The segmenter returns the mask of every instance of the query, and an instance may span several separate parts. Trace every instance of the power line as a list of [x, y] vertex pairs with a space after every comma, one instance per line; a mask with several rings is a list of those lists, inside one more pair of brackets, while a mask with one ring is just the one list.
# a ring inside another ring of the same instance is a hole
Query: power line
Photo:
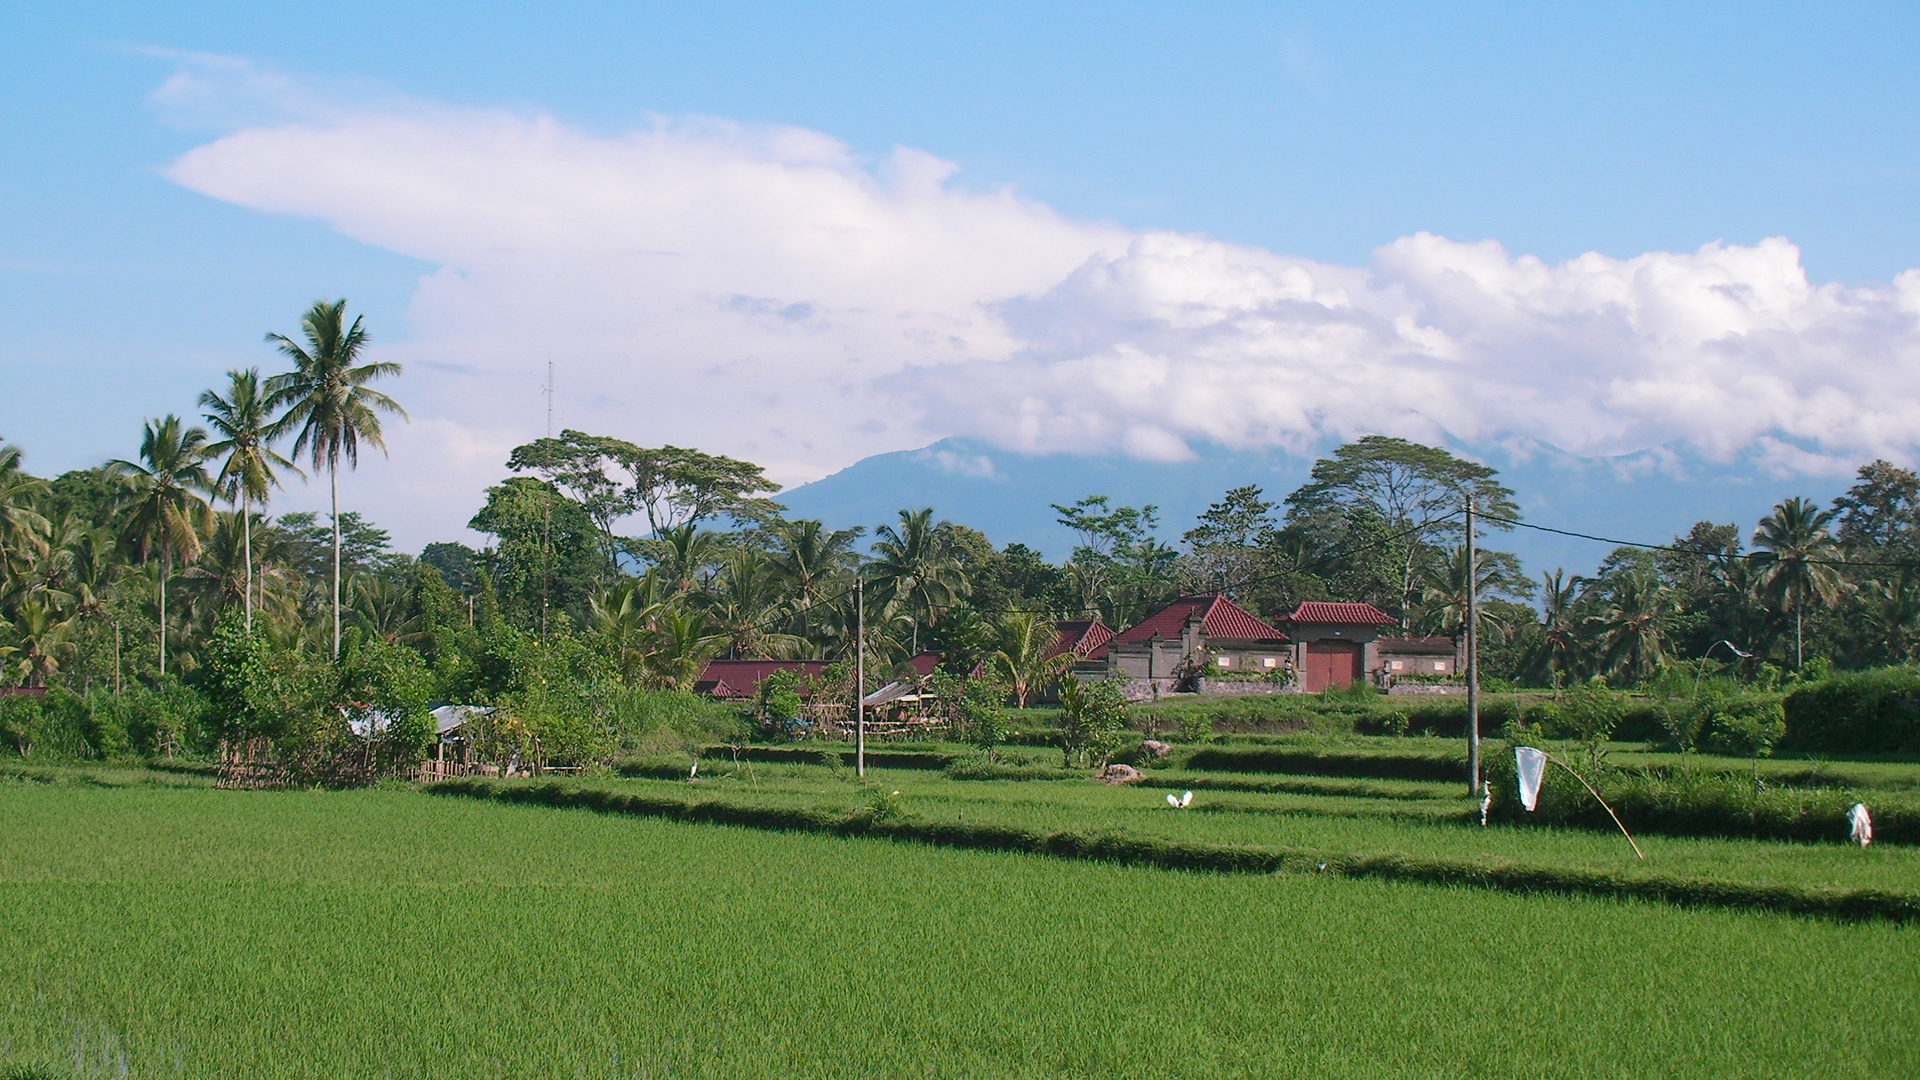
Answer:
[[1920, 560], [1863, 560], [1808, 558], [1784, 558], [1772, 552], [1762, 551], [1739, 553], [1633, 541], [1582, 533], [1482, 514], [1485, 519], [1536, 531], [1626, 547], [1719, 559], [1734, 559], [1769, 562], [1796, 562], [1814, 565], [1857, 568], [1920, 568]]

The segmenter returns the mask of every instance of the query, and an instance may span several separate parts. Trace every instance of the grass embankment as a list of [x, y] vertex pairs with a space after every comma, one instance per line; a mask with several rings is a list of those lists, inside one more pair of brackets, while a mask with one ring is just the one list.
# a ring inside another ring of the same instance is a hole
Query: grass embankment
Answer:
[[[534, 784], [463, 783], [436, 790], [645, 815], [898, 839], [1196, 869], [1263, 872], [1295, 870], [1403, 878], [1524, 891], [1557, 891], [1908, 920], [1920, 914], [1920, 851], [1717, 839], [1642, 838], [1649, 860], [1641, 862], [1615, 833], [1464, 824], [1464, 799], [1432, 797], [1371, 798], [1228, 792], [1204, 793], [1185, 811], [1167, 807], [1164, 790], [1113, 788], [1089, 782], [958, 782], [920, 771], [873, 771], [871, 788], [803, 765], [743, 768], [698, 782], [618, 781]], [[895, 789], [899, 798], [875, 801]]]
[[393, 791], [235, 792], [16, 785], [0, 790], [0, 973], [0, 1067], [34, 1067], [49, 1075], [253, 1077], [1268, 1076], [1893, 1076], [1920, 1060], [1920, 939], [1913, 928], [1298, 876], [1178, 875], [1109, 865], [546, 810]]

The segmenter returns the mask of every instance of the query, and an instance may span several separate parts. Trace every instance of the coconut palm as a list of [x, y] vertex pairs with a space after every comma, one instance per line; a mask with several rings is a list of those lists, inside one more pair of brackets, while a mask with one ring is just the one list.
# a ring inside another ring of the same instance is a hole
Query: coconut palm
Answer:
[[208, 438], [205, 429], [187, 426], [175, 415], [145, 424], [138, 462], [115, 460], [107, 468], [124, 479], [131, 494], [126, 539], [138, 562], [145, 564], [157, 553], [162, 564], [158, 581], [160, 674], [167, 673], [168, 583], [176, 560], [191, 561], [199, 556], [203, 536], [213, 525], [213, 511], [200, 494], [211, 490], [214, 483], [206, 468]]
[[690, 691], [708, 662], [726, 648], [729, 640], [725, 634], [712, 632], [704, 613], [669, 604], [656, 617], [654, 630], [650, 633], [646, 663], [651, 683], [668, 689]]
[[674, 595], [683, 597], [704, 590], [709, 571], [725, 555], [725, 540], [722, 534], [697, 528], [697, 522], [688, 522], [680, 525], [663, 528], [647, 545], [661, 575]]
[[773, 628], [788, 615], [787, 591], [764, 554], [754, 548], [738, 548], [728, 553], [707, 609], [708, 616], [727, 637], [730, 656], [796, 659], [806, 654], [810, 642], [797, 635], [778, 632]]
[[337, 474], [343, 459], [350, 469], [357, 466], [360, 443], [385, 451], [380, 412], [406, 417], [404, 409], [393, 399], [366, 386], [372, 380], [400, 374], [401, 365], [390, 362], [357, 363], [368, 339], [358, 316], [349, 328], [344, 325], [345, 299], [334, 302], [317, 301], [301, 319], [305, 346], [283, 335], [269, 333], [266, 339], [294, 362], [294, 370], [268, 379], [265, 408], [286, 410], [265, 432], [268, 442], [295, 431], [294, 457], [309, 453], [314, 469], [325, 469], [329, 476], [333, 537], [331, 599], [333, 619], [332, 656], [339, 657], [341, 619], [341, 537]]
[[280, 486], [276, 467], [298, 472], [296, 466], [270, 449], [268, 433], [272, 426], [266, 393], [261, 385], [258, 368], [229, 371], [229, 393], [224, 397], [209, 389], [198, 398], [204, 417], [220, 440], [208, 446], [209, 455], [224, 458], [215, 479], [216, 491], [240, 511], [244, 569], [243, 604], [246, 629], [251, 633], [254, 607], [251, 506], [258, 504], [265, 508], [272, 488]]
[[1584, 580], [1578, 576], [1569, 577], [1558, 567], [1553, 573], [1541, 575], [1543, 631], [1523, 662], [1531, 675], [1556, 679], [1576, 679], [1585, 666], [1587, 627], [1580, 601]]
[[1020, 708], [1026, 708], [1031, 697], [1042, 692], [1071, 667], [1076, 658], [1071, 650], [1055, 651], [1060, 634], [1052, 617], [1034, 612], [1009, 612], [999, 620], [996, 648], [987, 659], [989, 670], [1009, 684]]
[[47, 490], [45, 481], [26, 473], [23, 468], [23, 452], [16, 446], [0, 442], [0, 575], [10, 572], [18, 560], [43, 553], [47, 548], [46, 534], [50, 523], [34, 509], [34, 499]]
[[1809, 500], [1796, 496], [1776, 505], [1772, 514], [1760, 521], [1753, 538], [1756, 592], [1763, 601], [1780, 614], [1791, 614], [1794, 620], [1796, 668], [1804, 664], [1803, 618], [1806, 607], [1815, 602], [1830, 607], [1837, 604], [1846, 587], [1838, 565], [1843, 552], [1828, 529], [1835, 515]]
[[932, 508], [899, 511], [898, 528], [890, 525], [877, 528], [872, 560], [866, 571], [877, 596], [900, 607], [913, 621], [916, 652], [918, 626], [936, 621], [939, 607], [971, 594], [971, 582], [944, 529], [932, 521]]
[[1678, 602], [1672, 590], [1666, 587], [1652, 567], [1635, 564], [1609, 576], [1602, 584], [1601, 608], [1591, 619], [1600, 636], [1600, 658], [1604, 667], [1629, 684], [1649, 677], [1666, 663], [1667, 637], [1672, 617], [1678, 613]]
[[424, 636], [425, 621], [418, 608], [411, 590], [387, 577], [376, 574], [360, 574], [351, 581], [352, 611], [354, 622], [368, 633], [390, 644], [401, 643], [417, 646]]
[[649, 639], [665, 598], [659, 577], [651, 571], [641, 578], [629, 578], [588, 597], [587, 624], [614, 658], [626, 683], [633, 686], [645, 677]]
[[71, 634], [74, 616], [63, 616], [45, 597], [32, 597], [14, 606], [11, 620], [14, 637], [18, 644], [14, 657], [23, 677], [23, 685], [30, 687], [44, 687], [59, 668], [60, 658], [74, 650]]
[[849, 570], [858, 559], [851, 548], [864, 529], [826, 530], [820, 521], [777, 521], [769, 530], [772, 543], [771, 570], [786, 587], [793, 610], [793, 627], [800, 636], [811, 640], [820, 614], [813, 610], [845, 589]]

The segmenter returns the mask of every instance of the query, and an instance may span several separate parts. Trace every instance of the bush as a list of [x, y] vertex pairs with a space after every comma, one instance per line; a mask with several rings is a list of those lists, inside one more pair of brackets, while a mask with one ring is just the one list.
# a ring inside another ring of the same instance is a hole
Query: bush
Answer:
[[[1865, 802], [1874, 816], [1876, 844], [1920, 845], [1920, 799], [1910, 794], [1757, 786], [1747, 776], [1689, 769], [1603, 769], [1586, 773], [1631, 832], [1663, 835], [1845, 842], [1848, 835], [1847, 810], [1856, 802]], [[1511, 748], [1487, 756], [1487, 774], [1493, 800], [1489, 819], [1527, 825], [1574, 827], [1612, 832], [1617, 826], [1592, 795], [1560, 766], [1548, 764], [1536, 810], [1528, 813], [1519, 803]]]
[[1456, 780], [1465, 783], [1466, 763], [1464, 756], [1404, 755], [1282, 749], [1209, 747], [1195, 751], [1186, 758], [1184, 767], [1192, 770], [1420, 780]]
[[1920, 670], [1910, 667], [1893, 667], [1839, 674], [1795, 687], [1784, 699], [1784, 729], [1780, 749], [1853, 754], [1920, 753]]

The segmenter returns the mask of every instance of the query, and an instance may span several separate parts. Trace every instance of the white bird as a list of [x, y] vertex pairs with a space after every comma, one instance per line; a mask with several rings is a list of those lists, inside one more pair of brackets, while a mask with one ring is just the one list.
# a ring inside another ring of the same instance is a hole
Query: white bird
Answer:
[[1483, 782], [1483, 799], [1480, 806], [1481, 818], [1481, 824], [1484, 828], [1488, 823], [1491, 805], [1491, 791], [1489, 782]]
[[697, 760], [692, 765], [689, 772], [689, 780], [696, 778], [697, 774]]
[[1871, 843], [1873, 831], [1871, 818], [1864, 804], [1857, 803], [1847, 812], [1850, 825], [1850, 840], [1859, 843], [1863, 849]]
[[1192, 802], [1193, 792], [1189, 790], [1184, 792], [1182, 796], [1177, 797], [1171, 794], [1166, 795], [1167, 802], [1170, 806], [1176, 808], [1187, 808]]

